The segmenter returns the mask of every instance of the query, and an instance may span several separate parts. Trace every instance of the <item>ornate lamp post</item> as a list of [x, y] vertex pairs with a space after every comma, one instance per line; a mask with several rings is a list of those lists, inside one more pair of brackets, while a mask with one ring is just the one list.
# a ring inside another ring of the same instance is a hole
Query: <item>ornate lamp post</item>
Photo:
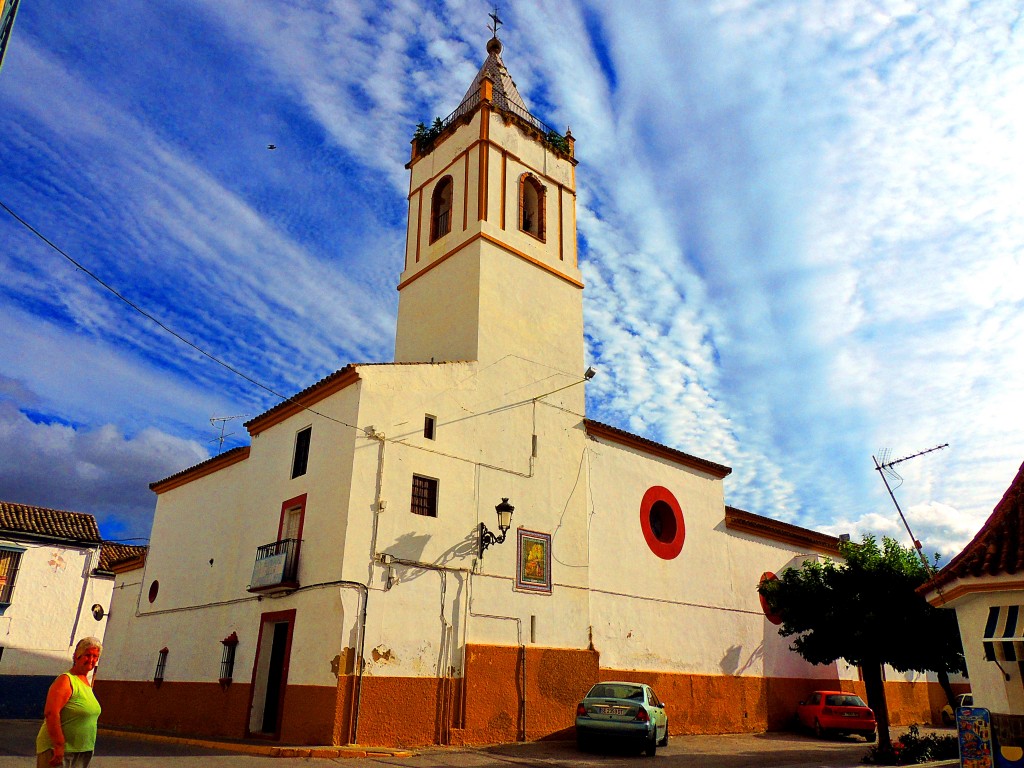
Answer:
[[479, 535], [480, 533], [478, 556], [482, 559], [485, 550], [493, 544], [500, 544], [505, 541], [507, 532], [510, 528], [512, 515], [514, 511], [514, 507], [508, 503], [508, 498], [502, 498], [502, 501], [495, 508], [498, 518], [498, 527], [500, 531], [500, 535], [496, 535], [488, 529], [482, 521], [479, 525]]

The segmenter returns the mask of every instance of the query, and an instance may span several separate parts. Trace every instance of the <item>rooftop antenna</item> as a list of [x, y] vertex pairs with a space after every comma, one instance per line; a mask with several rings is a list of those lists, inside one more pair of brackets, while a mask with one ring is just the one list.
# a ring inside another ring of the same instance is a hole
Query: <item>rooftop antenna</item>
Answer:
[[227, 423], [236, 419], [246, 418], [250, 414], [243, 414], [234, 416], [220, 417], [210, 417], [211, 426], [217, 427], [219, 421], [220, 434], [208, 442], [218, 442], [218, 448], [217, 453], [220, 454], [223, 450], [223, 445], [227, 437], [232, 436], [235, 432], [226, 433]]
[[922, 544], [914, 535], [904, 514], [894, 495], [894, 487], [891, 487], [887, 476], [891, 477], [897, 482], [895, 488], [899, 487], [903, 481], [902, 477], [892, 468], [896, 464], [948, 447], [947, 443], [904, 457], [889, 462], [889, 449], [884, 449], [880, 452], [881, 462], [873, 455], [872, 458], [876, 469], [879, 473], [909, 535], [916, 551], [928, 571], [933, 570], [922, 550]]

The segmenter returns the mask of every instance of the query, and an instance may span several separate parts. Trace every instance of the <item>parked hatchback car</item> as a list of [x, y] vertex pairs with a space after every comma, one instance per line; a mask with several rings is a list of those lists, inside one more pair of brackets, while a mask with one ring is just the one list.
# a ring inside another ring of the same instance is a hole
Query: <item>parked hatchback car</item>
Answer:
[[876, 723], [874, 713], [858, 695], [840, 691], [814, 691], [806, 701], [800, 702], [797, 708], [797, 720], [800, 725], [810, 729], [819, 737], [829, 734], [857, 734], [863, 736], [869, 743], [876, 740]]
[[944, 706], [941, 712], [941, 716], [942, 720], [945, 725], [954, 725], [956, 710], [962, 707], [973, 707], [973, 695], [970, 693], [964, 693], [956, 696], [954, 700], [954, 707], [948, 704]]
[[640, 683], [609, 681], [595, 684], [578, 705], [576, 715], [576, 732], [578, 746], [582, 749], [589, 749], [598, 741], [614, 744], [634, 745], [643, 749], [648, 756], [655, 756], [657, 746], [667, 746], [669, 738], [668, 720], [664, 705], [649, 686]]

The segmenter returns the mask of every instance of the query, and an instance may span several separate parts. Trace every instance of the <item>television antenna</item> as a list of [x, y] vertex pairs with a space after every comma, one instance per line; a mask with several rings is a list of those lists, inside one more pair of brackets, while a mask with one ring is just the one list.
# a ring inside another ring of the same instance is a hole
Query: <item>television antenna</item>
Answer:
[[234, 435], [234, 432], [226, 432], [228, 422], [238, 419], [247, 418], [250, 414], [243, 414], [234, 416], [218, 417], [210, 417], [211, 426], [218, 427], [218, 422], [220, 433], [209, 441], [218, 443], [218, 454], [223, 451], [223, 445], [227, 437]]
[[[874, 455], [872, 458], [876, 469], [879, 473], [907, 531], [914, 547], [927, 570], [931, 572], [932, 568], [922, 550], [922, 544], [914, 535], [904, 514], [894, 494], [894, 490], [902, 485], [903, 479], [893, 468], [896, 464], [948, 447], [947, 443], [904, 457], [889, 461], [889, 449], [884, 449], [880, 452], [881, 462]], [[889, 477], [896, 482], [896, 486], [890, 486]]]

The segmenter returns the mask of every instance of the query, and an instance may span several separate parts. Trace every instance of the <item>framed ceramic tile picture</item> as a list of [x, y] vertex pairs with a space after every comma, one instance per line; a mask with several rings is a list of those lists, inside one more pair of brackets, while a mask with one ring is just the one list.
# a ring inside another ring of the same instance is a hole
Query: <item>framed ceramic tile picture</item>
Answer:
[[517, 554], [516, 589], [527, 591], [550, 594], [552, 590], [551, 565], [551, 535], [519, 528], [517, 532]]

